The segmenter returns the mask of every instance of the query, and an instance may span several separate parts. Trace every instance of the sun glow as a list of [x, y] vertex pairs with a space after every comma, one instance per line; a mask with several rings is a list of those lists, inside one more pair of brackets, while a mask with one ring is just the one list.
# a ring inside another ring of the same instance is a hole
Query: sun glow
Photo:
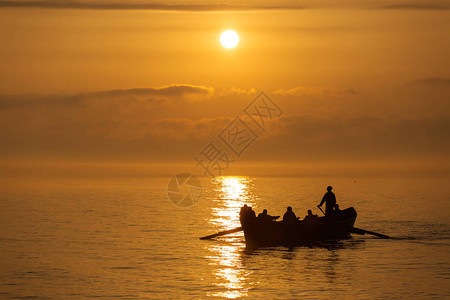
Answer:
[[[230, 299], [242, 298], [248, 295], [248, 281], [249, 272], [244, 269], [242, 262], [242, 253], [245, 247], [242, 241], [242, 233], [239, 233], [234, 236], [228, 234], [226, 243], [212, 243], [207, 245], [209, 253], [206, 257], [211, 261], [210, 265], [215, 266], [214, 273], [216, 280], [217, 291], [211, 292], [208, 296]], [[250, 204], [254, 204], [256, 197], [253, 193], [253, 186], [252, 181], [249, 177], [241, 176], [219, 176], [214, 178], [212, 182], [215, 196], [212, 205], [212, 217], [209, 221], [211, 225], [219, 230], [225, 230], [235, 228], [241, 226], [239, 220], [239, 213], [241, 206], [245, 203]]]
[[250, 178], [243, 176], [221, 176], [215, 178], [213, 181], [214, 189], [217, 196], [215, 200], [215, 205], [213, 208], [213, 217], [210, 221], [214, 226], [218, 226], [222, 230], [232, 229], [240, 226], [239, 217], [239, 211], [243, 204], [252, 204], [257, 197], [252, 193], [252, 184]]
[[222, 183], [222, 191], [226, 199], [233, 200], [238, 200], [245, 195], [246, 191], [248, 188], [247, 183], [248, 185], [248, 180], [244, 177], [233, 176], [229, 176], [227, 177], [221, 177]]
[[235, 31], [231, 30], [227, 30], [223, 32], [220, 37], [220, 41], [223, 47], [230, 49], [236, 47], [239, 42], [239, 37], [237, 33]]

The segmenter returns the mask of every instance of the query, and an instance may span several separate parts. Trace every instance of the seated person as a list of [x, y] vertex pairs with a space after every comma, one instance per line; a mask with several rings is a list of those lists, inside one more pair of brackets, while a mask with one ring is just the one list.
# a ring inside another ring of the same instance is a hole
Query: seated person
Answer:
[[286, 212], [283, 216], [283, 223], [289, 224], [293, 224], [297, 222], [298, 220], [295, 214], [292, 209], [293, 208], [289, 206], [288, 208], [287, 206], [287, 210]]
[[252, 207], [249, 206], [248, 209], [248, 214], [251, 218], [255, 218], [256, 220], [256, 214], [254, 210], [253, 211]]
[[313, 215], [311, 210], [308, 210], [308, 215], [305, 216], [304, 221], [312, 221], [318, 218], [318, 216], [317, 215]]
[[240, 219], [241, 223], [243, 220], [244, 222], [249, 220], [256, 219], [256, 214], [252, 208], [246, 204], [244, 204], [244, 205], [240, 210]]
[[338, 204], [336, 204], [335, 207], [334, 211], [338, 213], [338, 212], [342, 212], [341, 211]]
[[240, 209], [240, 215], [241, 217], [246, 216], [255, 217], [256, 219], [256, 214], [252, 208], [251, 206], [247, 206], [247, 204], [243, 204], [245, 205]]
[[271, 216], [267, 214], [267, 209], [264, 209], [263, 212], [258, 215], [258, 219], [271, 221], [276, 219], [280, 217], [278, 216]]
[[240, 217], [242, 217], [246, 215], [248, 211], [248, 207], [247, 204], [245, 204], [241, 207], [240, 212]]

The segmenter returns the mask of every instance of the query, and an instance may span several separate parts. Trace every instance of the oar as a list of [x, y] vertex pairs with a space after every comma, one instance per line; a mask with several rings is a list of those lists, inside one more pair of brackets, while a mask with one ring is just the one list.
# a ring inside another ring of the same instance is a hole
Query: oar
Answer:
[[219, 232], [215, 234], [210, 235], [202, 237], [199, 239], [204, 240], [211, 239], [216, 237], [225, 235], [241, 231], [244, 229], [242, 227], [238, 227], [230, 230]]
[[[389, 239], [390, 237], [386, 235], [358, 228], [354, 227], [350, 227], [338, 224], [335, 224], [349, 230], [349, 232], [362, 235], [368, 234], [372, 235], [385, 239]], [[325, 216], [326, 215], [324, 211], [322, 210], [320, 206], [317, 206], [322, 212]]]
[[317, 206], [325, 216], [326, 216], [326, 214], [322, 209], [320, 206]]
[[367, 234], [373, 235], [384, 239], [389, 239], [390, 237], [386, 235], [379, 233], [374, 232], [366, 230], [353, 227], [346, 227], [350, 232], [362, 235]]

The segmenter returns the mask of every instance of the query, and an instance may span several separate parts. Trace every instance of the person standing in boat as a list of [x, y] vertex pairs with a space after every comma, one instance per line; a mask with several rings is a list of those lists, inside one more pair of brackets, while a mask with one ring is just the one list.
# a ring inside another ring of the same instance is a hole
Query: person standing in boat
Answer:
[[336, 199], [335, 195], [332, 191], [332, 187], [328, 185], [327, 190], [327, 191], [323, 197], [322, 200], [318, 206], [319, 207], [320, 207], [325, 203], [326, 203], [326, 207], [325, 211], [326, 215], [330, 215], [333, 214], [335, 206], [336, 206]]

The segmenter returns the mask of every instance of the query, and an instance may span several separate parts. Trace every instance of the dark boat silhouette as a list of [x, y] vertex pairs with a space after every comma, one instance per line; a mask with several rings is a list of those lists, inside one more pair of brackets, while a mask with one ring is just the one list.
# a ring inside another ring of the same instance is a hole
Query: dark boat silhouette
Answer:
[[331, 216], [320, 217], [316, 216], [307, 217], [303, 220], [298, 220], [289, 224], [287, 223], [268, 220], [254, 217], [250, 215], [240, 217], [240, 219], [245, 238], [246, 245], [250, 247], [275, 246], [294, 246], [305, 245], [320, 241], [343, 239], [351, 238], [350, 232], [355, 232], [354, 225], [357, 215], [356, 210], [352, 207], [349, 208], [336, 212]]

